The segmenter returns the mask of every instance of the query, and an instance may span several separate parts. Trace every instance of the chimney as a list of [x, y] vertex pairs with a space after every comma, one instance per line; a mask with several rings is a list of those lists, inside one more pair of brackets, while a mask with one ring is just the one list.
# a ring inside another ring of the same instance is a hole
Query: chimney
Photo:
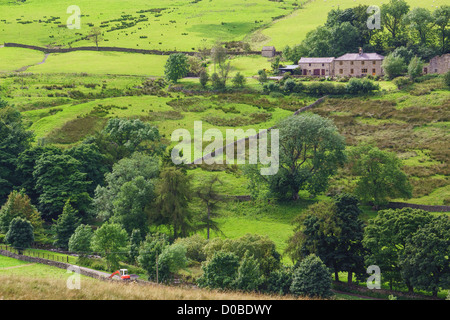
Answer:
[[363, 50], [361, 46], [359, 49], [359, 55], [362, 55], [363, 54]]

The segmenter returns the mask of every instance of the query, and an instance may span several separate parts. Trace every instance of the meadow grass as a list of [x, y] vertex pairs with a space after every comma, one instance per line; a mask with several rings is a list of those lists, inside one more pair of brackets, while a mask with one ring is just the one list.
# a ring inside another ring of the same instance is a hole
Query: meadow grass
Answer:
[[18, 70], [23, 67], [32, 65], [36, 64], [40, 62], [44, 59], [44, 53], [38, 51], [18, 48], [0, 47], [0, 73], [12, 72]]

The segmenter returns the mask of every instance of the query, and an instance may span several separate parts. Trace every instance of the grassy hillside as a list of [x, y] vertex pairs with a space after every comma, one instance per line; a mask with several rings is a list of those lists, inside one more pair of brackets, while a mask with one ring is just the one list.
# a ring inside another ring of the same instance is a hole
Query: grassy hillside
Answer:
[[[344, 9], [354, 7], [360, 4], [369, 6], [373, 5], [380, 6], [388, 1], [376, 0], [310, 0], [304, 2], [303, 6], [289, 15], [281, 19], [275, 21], [265, 28], [256, 31], [247, 37], [253, 48], [258, 49], [265, 45], [274, 45], [278, 50], [282, 50], [287, 45], [294, 45], [298, 44], [305, 39], [307, 33], [326, 22], [327, 15], [330, 10], [339, 8]], [[445, 0], [406, 0], [411, 7], [423, 7], [432, 10], [437, 7], [449, 3]]]
[[[81, 275], [80, 290], [71, 290], [67, 288], [67, 280], [72, 274], [63, 269], [40, 264], [32, 264], [0, 255], [0, 300], [7, 300], [250, 300], [295, 299], [291, 296], [283, 297], [258, 294], [249, 294], [234, 292], [221, 292], [179, 287], [171, 287], [160, 285], [154, 285], [144, 286], [139, 284], [103, 281], [87, 277]], [[298, 300], [306, 300], [304, 297]]]

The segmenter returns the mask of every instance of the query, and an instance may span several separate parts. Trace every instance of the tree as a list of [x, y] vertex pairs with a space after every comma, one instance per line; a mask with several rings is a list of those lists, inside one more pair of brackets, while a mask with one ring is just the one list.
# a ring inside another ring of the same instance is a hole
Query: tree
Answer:
[[448, 217], [443, 214], [432, 219], [430, 223], [419, 227], [417, 231], [409, 236], [405, 246], [403, 254], [400, 257], [400, 262], [403, 278], [407, 278], [407, 281], [419, 289], [430, 291], [435, 298], [440, 289], [448, 289], [450, 286], [450, 266], [449, 262], [450, 250], [450, 221]]
[[448, 5], [442, 5], [433, 12], [433, 16], [434, 22], [437, 28], [441, 46], [441, 53], [443, 54], [448, 51], [447, 50], [447, 41], [449, 34], [448, 30], [448, 26], [450, 21], [450, 6]]
[[258, 82], [259, 80], [260, 84], [262, 84], [266, 82], [267, 82], [268, 78], [267, 80], [267, 74], [265, 70], [259, 70], [258, 73]]
[[31, 204], [31, 201], [29, 197], [21, 191], [12, 191], [8, 197], [7, 202], [1, 207], [0, 212], [0, 233], [6, 234], [9, 228], [11, 222], [14, 218], [19, 217], [28, 220], [32, 224], [34, 233], [34, 238], [37, 242], [45, 240], [45, 232], [43, 226], [43, 221], [40, 214], [37, 210], [35, 206]]
[[209, 76], [206, 70], [204, 70], [200, 72], [199, 79], [200, 83], [203, 88], [205, 88], [209, 80]]
[[222, 199], [217, 190], [217, 184], [223, 184], [219, 178], [217, 174], [209, 178], [204, 184], [196, 189], [195, 194], [200, 200], [206, 208], [206, 213], [201, 220], [202, 224], [198, 227], [207, 229], [207, 239], [210, 239], [210, 230], [219, 231], [220, 230], [216, 222], [212, 219], [215, 214], [215, 210], [218, 204]]
[[190, 75], [194, 76], [198, 76], [202, 73], [201, 72], [205, 71], [205, 67], [203, 66], [202, 61], [198, 56], [188, 56], [189, 72]]
[[80, 224], [80, 219], [77, 217], [78, 213], [71, 205], [69, 200], [67, 200], [64, 206], [62, 214], [58, 218], [57, 220], [54, 220], [54, 224], [52, 226], [52, 230], [54, 234], [54, 246], [61, 248], [68, 251], [69, 245], [69, 240], [72, 235]]
[[319, 116], [311, 113], [302, 113], [282, 120], [278, 123], [279, 133], [279, 169], [277, 174], [269, 176], [266, 180], [273, 195], [278, 198], [283, 199], [289, 198], [296, 201], [299, 198], [298, 191], [307, 189], [311, 194], [317, 194], [327, 189], [329, 177], [335, 173], [339, 165], [343, 164], [345, 159], [344, 150], [345, 146], [343, 137], [338, 133], [337, 129], [331, 120]]
[[293, 274], [293, 278], [290, 290], [293, 295], [303, 295], [311, 297], [317, 297], [326, 298], [332, 296], [331, 287], [331, 277], [329, 269], [325, 265], [318, 257], [312, 254], [303, 259], [295, 268]]
[[169, 271], [172, 275], [176, 273], [181, 269], [183, 269], [187, 267], [186, 248], [181, 243], [176, 243], [169, 246], [166, 246], [159, 256], [158, 260], [161, 266], [165, 266]]
[[183, 245], [186, 249], [186, 256], [189, 260], [193, 261], [202, 262], [206, 260], [206, 255], [204, 251], [204, 248], [208, 242], [208, 241], [198, 234], [191, 235], [193, 236], [182, 238], [178, 238], [174, 243], [179, 243]]
[[417, 34], [417, 35], [420, 40], [420, 45], [426, 45], [429, 41], [430, 35], [432, 30], [431, 25], [433, 22], [432, 13], [427, 9], [418, 7], [413, 9], [406, 14], [403, 21], [413, 32]]
[[50, 221], [57, 218], [62, 211], [67, 199], [71, 198], [71, 203], [79, 213], [81, 217], [85, 220], [89, 217], [88, 213], [91, 199], [87, 191], [90, 183], [86, 178], [86, 173], [81, 172], [81, 162], [68, 155], [61, 155], [44, 153], [36, 162], [33, 176], [36, 181], [36, 190], [40, 195], [38, 199], [38, 208], [45, 220]]
[[156, 212], [153, 215], [152, 220], [159, 224], [164, 224], [171, 227], [173, 234], [173, 240], [181, 236], [187, 236], [191, 227], [190, 224], [192, 218], [188, 206], [191, 194], [190, 178], [180, 169], [171, 166], [163, 169], [161, 173], [156, 187], [157, 197], [155, 201]]
[[292, 284], [292, 267], [286, 267], [284, 266], [279, 269], [272, 271], [267, 278], [265, 282], [265, 291], [269, 293], [273, 293], [282, 295], [286, 295], [290, 292], [290, 288]]
[[[432, 217], [428, 212], [418, 209], [404, 208], [395, 210], [391, 209], [379, 211], [377, 215], [374, 219], [370, 219], [364, 233], [363, 243], [364, 247], [369, 251], [365, 259], [366, 265], [378, 265], [383, 272], [383, 280], [389, 282], [391, 291], [393, 288], [393, 283], [402, 283], [402, 278], [401, 274], [402, 268], [400, 258], [404, 253], [405, 247], [409, 241], [408, 237], [416, 232], [422, 226], [426, 225], [432, 221]], [[411, 293], [413, 290], [413, 285], [407, 278], [405, 283]]]
[[202, 266], [203, 274], [198, 280], [198, 285], [203, 288], [216, 289], [232, 289], [235, 280], [237, 275], [240, 264], [239, 258], [234, 253], [228, 252], [219, 251], [215, 252], [213, 256], [209, 262]]
[[98, 51], [99, 44], [102, 40], [103, 41], [102, 29], [99, 27], [92, 27], [87, 37], [90, 41], [94, 42]]
[[102, 226], [95, 231], [92, 240], [91, 246], [93, 251], [98, 253], [105, 257], [107, 264], [107, 268], [111, 271], [116, 270], [119, 266], [119, 262], [124, 256], [126, 251], [126, 247], [128, 240], [128, 236], [126, 230], [122, 228], [121, 224], [105, 222]]
[[406, 1], [402, 0], [390, 0], [389, 3], [381, 5], [381, 17], [383, 24], [390, 33], [392, 40], [393, 46], [398, 45], [398, 41], [399, 35], [402, 29], [402, 22], [403, 18], [409, 11], [410, 6], [408, 5]]
[[34, 241], [33, 228], [30, 222], [25, 219], [17, 217], [11, 221], [8, 232], [6, 234], [5, 241], [13, 247], [18, 250], [19, 254], [23, 254], [23, 251], [31, 246], [32, 242]]
[[213, 60], [214, 66], [214, 73], [216, 73], [216, 65], [220, 66], [218, 67], [225, 65], [227, 60], [227, 52], [226, 48], [225, 48], [219, 44], [216, 44], [211, 50], [211, 59]]
[[410, 198], [412, 195], [412, 188], [407, 176], [401, 169], [402, 165], [395, 153], [384, 151], [369, 145], [361, 145], [353, 151], [351, 157], [354, 171], [359, 177], [356, 184], [355, 192], [360, 198], [364, 202], [368, 203], [372, 202], [375, 207], [386, 204], [389, 198]]
[[382, 63], [382, 67], [386, 76], [390, 79], [400, 76], [404, 74], [407, 68], [406, 64], [403, 58], [399, 56], [395, 55], [391, 53], [387, 56], [385, 58]]
[[160, 267], [158, 259], [160, 255], [163, 251], [169, 244], [168, 239], [166, 235], [156, 233], [158, 234], [148, 235], [145, 240], [142, 244], [139, 250], [139, 254], [137, 260], [139, 264], [147, 273], [149, 280], [154, 280], [158, 282], [163, 281], [169, 277], [169, 270], [167, 266]]
[[336, 281], [339, 281], [339, 272], [348, 272], [348, 283], [352, 282], [353, 272], [360, 276], [364, 275], [364, 258], [365, 250], [361, 243], [363, 238], [364, 224], [360, 217], [361, 211], [358, 207], [358, 202], [355, 196], [347, 194], [342, 194], [335, 197], [332, 201], [320, 202], [309, 207], [306, 213], [299, 216], [295, 219], [295, 225], [294, 234], [289, 240], [286, 251], [294, 262], [299, 261], [310, 254], [314, 254], [320, 258], [325, 264], [329, 268], [334, 272]]
[[98, 217], [104, 220], [109, 220], [123, 225], [129, 234], [135, 229], [140, 230], [143, 239], [148, 231], [148, 214], [151, 209], [150, 206], [156, 197], [155, 190], [156, 181], [159, 175], [159, 161], [156, 157], [137, 152], [133, 154], [130, 158], [124, 158], [114, 165], [112, 172], [105, 175], [105, 187], [98, 186], [95, 192], [95, 196], [93, 201], [94, 209]]
[[232, 285], [235, 289], [245, 291], [256, 291], [262, 283], [262, 277], [259, 264], [256, 259], [252, 256], [247, 251], [240, 263], [237, 273], [236, 277]]
[[116, 160], [120, 160], [121, 158], [130, 156], [133, 152], [145, 152], [151, 154], [160, 154], [164, 151], [165, 147], [160, 144], [160, 136], [158, 128], [148, 123], [146, 123], [138, 119], [126, 119], [112, 118], [114, 119], [109, 119], [105, 127], [102, 132], [106, 135], [110, 143], [114, 144], [114, 148], [123, 148], [127, 151], [123, 153], [122, 157]]
[[188, 59], [186, 55], [182, 53], [176, 53], [170, 55], [165, 65], [165, 76], [167, 80], [175, 82], [175, 83], [180, 79], [184, 77], [188, 74], [189, 70], [189, 66]]
[[33, 137], [33, 133], [25, 130], [20, 112], [13, 107], [9, 106], [2, 100], [0, 100], [1, 104], [0, 105], [0, 203], [2, 204], [13, 189], [13, 186], [20, 185], [16, 175], [17, 161], [18, 156], [24, 151], [30, 147], [30, 144]]
[[239, 72], [238, 71], [232, 80], [233, 84], [234, 87], [239, 88], [243, 88], [246, 82], [246, 80], [244, 76]]
[[410, 62], [408, 66], [408, 75], [410, 79], [414, 81], [415, 79], [421, 75], [422, 75], [424, 63], [423, 62], [419, 57], [415, 56]]
[[88, 187], [88, 191], [89, 195], [93, 196], [95, 190], [98, 185], [103, 185], [104, 179], [105, 174], [109, 171], [106, 162], [105, 156], [101, 154], [97, 145], [93, 144], [80, 144], [67, 150], [65, 153], [78, 160], [81, 164], [80, 171], [86, 174], [86, 180], [91, 182]]
[[83, 259], [87, 257], [91, 251], [91, 244], [93, 236], [93, 232], [92, 228], [88, 225], [81, 224], [76, 228], [74, 232], [70, 238], [68, 243], [68, 247], [69, 251], [74, 252], [79, 254], [78, 261], [83, 261]]
[[134, 229], [131, 234], [128, 247], [128, 258], [129, 262], [133, 264], [137, 262], [137, 258], [139, 254], [139, 249], [143, 240], [139, 229]]

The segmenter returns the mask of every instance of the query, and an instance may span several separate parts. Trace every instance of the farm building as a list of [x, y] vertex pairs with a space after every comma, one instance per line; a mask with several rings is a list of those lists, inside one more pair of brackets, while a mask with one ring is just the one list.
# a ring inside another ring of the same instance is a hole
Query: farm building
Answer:
[[271, 58], [275, 56], [276, 55], [276, 51], [274, 46], [264, 46], [262, 49], [262, 56], [265, 57]]
[[431, 59], [429, 64], [425, 66], [424, 66], [423, 70], [424, 74], [433, 73], [443, 74], [449, 71], [450, 69], [450, 54], [445, 54], [441, 56], [437, 56]]
[[284, 74], [284, 73], [288, 72], [292, 74], [295, 72], [293, 71], [299, 68], [299, 66], [297, 65], [288, 65], [284, 67], [280, 67], [279, 70], [280, 72]]
[[304, 58], [302, 57], [299, 62], [298, 66], [302, 71], [302, 75], [307, 76], [334, 76], [334, 57], [316, 58]]
[[335, 76], [340, 77], [348, 76], [351, 77], [363, 77], [368, 75], [377, 76], [382, 76], [384, 73], [382, 67], [382, 63], [385, 57], [376, 53], [364, 53], [361, 47], [358, 53], [348, 53], [334, 60], [334, 72]]

